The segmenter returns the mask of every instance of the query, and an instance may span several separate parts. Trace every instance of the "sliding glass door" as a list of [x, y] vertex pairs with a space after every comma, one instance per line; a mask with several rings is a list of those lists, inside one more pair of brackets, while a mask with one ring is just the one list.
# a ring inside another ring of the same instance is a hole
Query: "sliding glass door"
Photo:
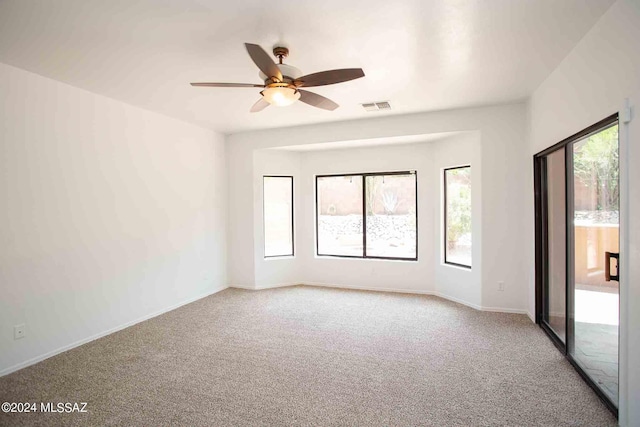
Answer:
[[545, 250], [547, 257], [544, 288], [544, 298], [542, 322], [554, 336], [559, 347], [564, 348], [566, 341], [566, 329], [567, 325], [566, 304], [567, 287], [566, 282], [566, 222], [565, 149], [561, 148], [544, 157], [544, 166], [546, 189], [544, 200], [544, 212], [546, 223], [546, 239]]
[[536, 206], [536, 320], [559, 348], [609, 407], [616, 413], [618, 404], [618, 358], [619, 304], [618, 267], [619, 237], [618, 122], [616, 114], [535, 156]]
[[618, 126], [616, 122], [607, 127], [602, 128], [595, 133], [572, 143], [569, 154], [572, 179], [570, 183], [571, 207], [569, 214], [574, 220], [569, 232], [572, 245], [572, 259], [570, 288], [573, 332], [568, 349], [573, 359], [617, 407], [618, 401], [618, 367], [619, 285], [617, 279], [617, 258], [619, 251], [619, 239]]

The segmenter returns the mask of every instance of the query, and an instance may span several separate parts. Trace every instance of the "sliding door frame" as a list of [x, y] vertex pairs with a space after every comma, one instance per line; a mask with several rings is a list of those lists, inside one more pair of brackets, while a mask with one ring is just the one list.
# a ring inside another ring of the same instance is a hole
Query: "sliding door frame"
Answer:
[[[565, 340], [563, 341], [556, 333], [551, 326], [544, 321], [544, 310], [549, 306], [549, 297], [545, 285], [549, 279], [549, 271], [548, 246], [549, 242], [548, 235], [548, 226], [549, 222], [548, 213], [548, 195], [546, 190], [548, 181], [547, 170], [547, 155], [566, 147], [558, 146], [552, 151], [534, 157], [534, 169], [536, 208], [535, 223], [536, 241], [535, 247], [536, 255], [536, 311], [535, 320], [547, 334], [550, 338], [555, 346], [564, 354], [566, 354], [566, 343], [568, 320], [567, 314], [565, 311]], [[568, 288], [565, 282], [565, 302], [568, 292]], [[565, 184], [565, 208], [566, 204], [567, 193]], [[565, 304], [565, 310], [567, 310], [566, 303]]]
[[[534, 155], [535, 238], [535, 322], [541, 327], [580, 375], [613, 414], [618, 417], [618, 408], [587, 374], [574, 358], [571, 353], [575, 346], [574, 319], [575, 305], [573, 289], [575, 285], [574, 259], [575, 247], [573, 224], [574, 225], [573, 143], [620, 122], [617, 112], [579, 132]], [[565, 342], [563, 342], [544, 320], [545, 298], [544, 286], [548, 278], [549, 265], [548, 258], [548, 226], [546, 156], [563, 148], [565, 149], [565, 198], [566, 220], [565, 244], [566, 252], [566, 314]]]

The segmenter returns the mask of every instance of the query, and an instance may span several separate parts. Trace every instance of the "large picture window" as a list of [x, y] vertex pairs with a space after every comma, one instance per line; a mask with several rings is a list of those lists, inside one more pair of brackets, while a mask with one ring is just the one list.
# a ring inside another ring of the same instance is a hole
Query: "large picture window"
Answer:
[[316, 219], [317, 255], [327, 256], [409, 260], [417, 260], [417, 178], [415, 172], [392, 172], [388, 173], [369, 173], [345, 175], [316, 176]]
[[264, 254], [265, 258], [283, 256], [294, 256], [293, 229], [293, 177], [289, 176], [263, 176], [263, 208], [264, 230]]
[[471, 192], [471, 166], [466, 166], [444, 169], [444, 228], [445, 232], [444, 253], [444, 261], [448, 264], [471, 268], [472, 262]]

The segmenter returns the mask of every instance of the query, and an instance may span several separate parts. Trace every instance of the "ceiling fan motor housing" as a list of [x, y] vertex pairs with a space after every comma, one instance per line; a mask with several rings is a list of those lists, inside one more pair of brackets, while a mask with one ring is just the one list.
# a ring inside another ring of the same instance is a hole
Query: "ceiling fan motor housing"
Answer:
[[[285, 82], [290, 84], [296, 79], [302, 76], [301, 70], [296, 67], [291, 66], [286, 64], [276, 64], [283, 76]], [[271, 78], [260, 71], [259, 74], [260, 78], [267, 84], [271, 83]]]

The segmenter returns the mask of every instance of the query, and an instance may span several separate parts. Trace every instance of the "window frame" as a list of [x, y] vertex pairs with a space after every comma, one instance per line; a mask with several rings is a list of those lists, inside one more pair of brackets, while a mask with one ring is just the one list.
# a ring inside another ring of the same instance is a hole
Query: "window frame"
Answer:
[[[315, 175], [315, 231], [316, 249], [315, 253], [316, 257], [346, 258], [351, 259], [371, 259], [401, 261], [414, 262], [418, 262], [418, 243], [419, 239], [418, 216], [418, 185], [417, 170], [407, 170], [405, 171], [379, 172], [351, 173]], [[394, 257], [372, 256], [366, 254], [366, 246], [367, 242], [366, 235], [366, 216], [366, 177], [373, 176], [389, 176], [392, 175], [413, 175], [415, 182], [415, 222], [416, 226], [415, 249], [415, 257], [410, 258], [406, 257]], [[321, 254], [319, 251], [319, 228], [318, 195], [318, 180], [322, 178], [343, 177], [353, 177], [355, 176], [362, 177], [362, 202], [363, 232], [363, 256], [351, 255], [343, 255]]]
[[[463, 264], [447, 261], [447, 220], [448, 216], [447, 209], [448, 204], [447, 201], [447, 172], [453, 170], [469, 168], [471, 171], [471, 164], [464, 165], [445, 168], [443, 170], [443, 264], [467, 269], [470, 270], [472, 269], [472, 264], [470, 265]], [[472, 209], [472, 219], [473, 217], [473, 207]], [[473, 233], [473, 225], [472, 227], [472, 235]]]
[[[263, 175], [262, 190], [262, 202], [263, 236], [263, 253], [264, 259], [285, 258], [295, 257], [295, 226], [294, 213], [295, 209], [294, 204], [294, 177], [291, 175]], [[286, 178], [290, 179], [291, 187], [291, 254], [266, 255], [266, 248], [267, 244], [266, 239], [266, 228], [265, 205], [265, 178]]]

